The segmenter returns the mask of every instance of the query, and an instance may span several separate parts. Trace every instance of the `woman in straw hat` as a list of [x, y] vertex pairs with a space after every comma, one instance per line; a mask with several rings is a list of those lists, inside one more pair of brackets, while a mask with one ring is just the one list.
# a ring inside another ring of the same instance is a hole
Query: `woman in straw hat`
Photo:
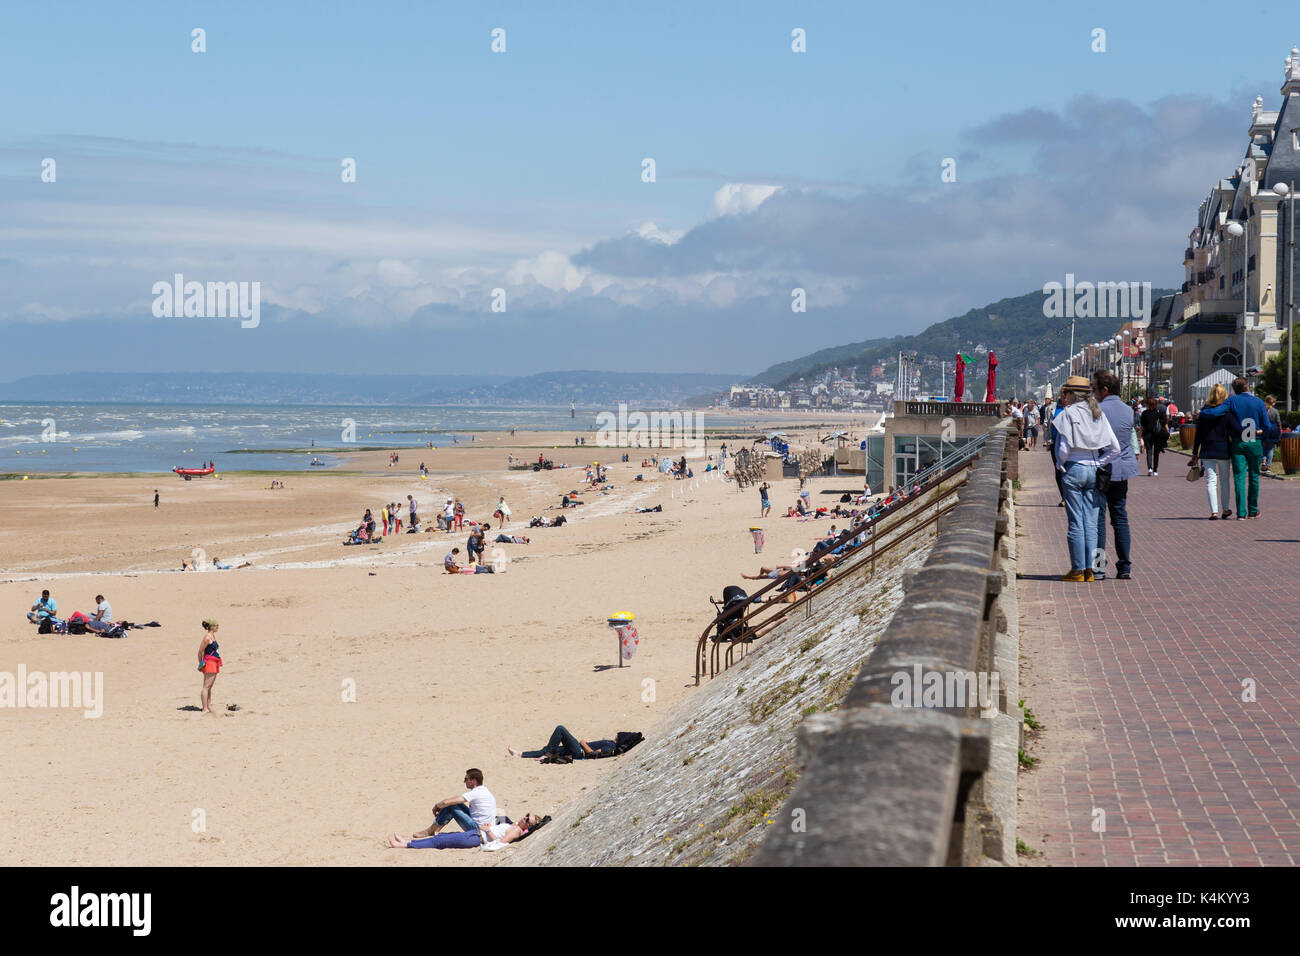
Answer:
[[1070, 376], [1061, 391], [1063, 410], [1054, 422], [1057, 437], [1056, 464], [1061, 476], [1068, 521], [1067, 542], [1072, 569], [1061, 580], [1076, 582], [1093, 582], [1094, 556], [1097, 550], [1097, 530], [1103, 499], [1097, 490], [1098, 468], [1105, 468], [1123, 453], [1114, 433], [1092, 393], [1089, 380], [1082, 376]]

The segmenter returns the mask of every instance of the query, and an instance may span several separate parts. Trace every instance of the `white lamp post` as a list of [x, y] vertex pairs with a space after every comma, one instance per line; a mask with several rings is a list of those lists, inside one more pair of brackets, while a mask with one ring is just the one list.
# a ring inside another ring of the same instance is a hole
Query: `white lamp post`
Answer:
[[1294, 290], [1294, 250], [1295, 242], [1294, 219], [1294, 189], [1286, 183], [1277, 183], [1271, 188], [1287, 201], [1287, 215], [1289, 236], [1288, 245], [1288, 266], [1286, 286], [1287, 300], [1285, 304], [1287, 311], [1286, 407], [1288, 412], [1293, 410], [1292, 388], [1293, 372], [1292, 366], [1293, 356], [1293, 344], [1292, 335], [1295, 297]]
[[1244, 378], [1247, 365], [1246, 360], [1247, 326], [1248, 318], [1248, 267], [1249, 235], [1245, 224], [1248, 220], [1241, 221], [1232, 221], [1227, 224], [1226, 230], [1231, 236], [1244, 238], [1243, 262], [1243, 298], [1241, 374]]

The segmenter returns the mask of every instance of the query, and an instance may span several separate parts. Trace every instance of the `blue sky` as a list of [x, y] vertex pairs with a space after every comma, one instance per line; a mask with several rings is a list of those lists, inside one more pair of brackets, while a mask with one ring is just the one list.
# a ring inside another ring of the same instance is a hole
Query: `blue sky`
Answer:
[[[1076, 276], [1178, 284], [1182, 249], [1201, 197], [1240, 160], [1253, 96], [1276, 109], [1283, 57], [1300, 37], [1300, 16], [1281, 6], [1247, 7], [1227, 18], [1211, 3], [1094, 4], [1084, 11], [1037, 4], [681, 3], [259, 3], [13, 5], [0, 43], [0, 334], [11, 342], [0, 379], [30, 370], [17, 355], [36, 342], [61, 348], [68, 368], [354, 370], [357, 353], [387, 340], [408, 342], [393, 370], [428, 371], [428, 362], [486, 361], [501, 374], [575, 368], [748, 372], [815, 348], [917, 329], [985, 302]], [[256, 330], [207, 319], [154, 319], [150, 286], [180, 271], [189, 279], [261, 281], [263, 322]], [[808, 314], [789, 312], [791, 287], [808, 289]], [[340, 183], [341, 158], [357, 159], [357, 183]], [[957, 158], [958, 182], [939, 183], [943, 158]], [[493, 288], [507, 290], [507, 312], [489, 311]], [[39, 181], [45, 156], [57, 160], [57, 182]], [[790, 52], [793, 28], [807, 31], [807, 53]], [[490, 31], [506, 30], [506, 53], [492, 54]], [[642, 158], [656, 160], [657, 182], [641, 182]], [[191, 52], [192, 28], [206, 30], [206, 53]], [[1090, 51], [1094, 27], [1106, 29], [1106, 53]]]

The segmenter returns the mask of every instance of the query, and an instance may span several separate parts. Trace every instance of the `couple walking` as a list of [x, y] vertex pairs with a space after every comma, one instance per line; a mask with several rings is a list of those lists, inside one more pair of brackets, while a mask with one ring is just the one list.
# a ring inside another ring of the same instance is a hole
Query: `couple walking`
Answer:
[[[1229, 499], [1228, 477], [1231, 473], [1238, 520], [1259, 517], [1259, 486], [1265, 443], [1276, 443], [1280, 438], [1280, 428], [1266, 403], [1248, 392], [1248, 384], [1243, 377], [1232, 382], [1233, 393], [1230, 397], [1223, 384], [1215, 384], [1196, 420], [1196, 430], [1189, 467], [1203, 467], [1211, 520], [1232, 518], [1234, 513], [1226, 507]], [[1220, 495], [1223, 507], [1220, 511]]]
[[1090, 381], [1082, 376], [1071, 376], [1062, 388], [1058, 399], [1061, 410], [1054, 419], [1055, 448], [1054, 457], [1067, 516], [1067, 544], [1071, 570], [1061, 578], [1074, 583], [1106, 579], [1106, 520], [1108, 513], [1115, 533], [1116, 579], [1125, 580], [1131, 578], [1130, 529], [1126, 510], [1128, 479], [1138, 476], [1133, 410], [1118, 397], [1121, 389], [1117, 375], [1097, 370]]

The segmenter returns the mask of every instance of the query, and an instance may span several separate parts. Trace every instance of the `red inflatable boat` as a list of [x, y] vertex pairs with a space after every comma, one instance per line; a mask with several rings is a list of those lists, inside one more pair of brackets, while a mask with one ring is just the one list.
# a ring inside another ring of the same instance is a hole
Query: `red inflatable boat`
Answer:
[[172, 470], [186, 480], [190, 480], [195, 477], [202, 477], [211, 476], [215, 471], [215, 467], [208, 467], [200, 469], [188, 469], [179, 467]]

